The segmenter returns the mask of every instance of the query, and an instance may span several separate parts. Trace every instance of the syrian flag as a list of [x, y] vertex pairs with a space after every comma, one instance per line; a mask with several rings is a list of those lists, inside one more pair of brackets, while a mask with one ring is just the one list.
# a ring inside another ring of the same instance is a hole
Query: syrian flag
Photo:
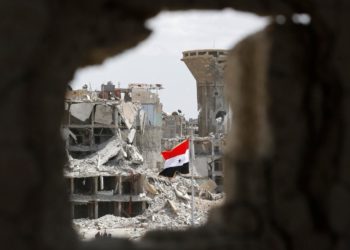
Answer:
[[178, 172], [184, 174], [188, 174], [189, 172], [189, 140], [187, 139], [170, 150], [168, 151], [164, 151], [161, 153], [165, 161], [164, 165], [164, 169], [158, 174], [160, 175], [168, 177], [173, 177], [176, 172]]

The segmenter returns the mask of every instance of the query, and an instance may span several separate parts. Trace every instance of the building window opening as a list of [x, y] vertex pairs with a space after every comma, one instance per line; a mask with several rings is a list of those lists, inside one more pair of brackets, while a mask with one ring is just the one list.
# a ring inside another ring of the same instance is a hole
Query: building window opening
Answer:
[[93, 190], [93, 178], [74, 178], [74, 194], [91, 194]]
[[88, 204], [75, 204], [73, 205], [74, 207], [74, 219], [76, 219], [89, 218], [89, 214], [88, 210], [89, 212]]
[[111, 192], [111, 194], [113, 194], [116, 186], [116, 177], [114, 176], [102, 176], [98, 178], [98, 191], [102, 191]]
[[112, 130], [113, 129], [105, 128], [95, 128], [94, 131], [94, 142], [95, 144], [99, 144], [103, 143], [107, 141], [111, 138], [113, 137], [114, 133]]
[[99, 202], [98, 205], [98, 217], [101, 217], [105, 215], [109, 214], [113, 215], [114, 213], [114, 202]]
[[146, 202], [123, 202], [122, 205], [122, 216], [125, 217], [134, 217], [139, 215], [142, 214], [145, 209], [147, 209], [148, 205]]

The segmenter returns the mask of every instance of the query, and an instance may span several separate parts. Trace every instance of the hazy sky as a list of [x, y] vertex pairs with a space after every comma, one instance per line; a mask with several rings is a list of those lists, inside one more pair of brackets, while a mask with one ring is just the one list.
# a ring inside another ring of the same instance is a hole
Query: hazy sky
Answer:
[[197, 11], [175, 12], [163, 12], [148, 21], [147, 26], [154, 31], [151, 36], [136, 47], [114, 57], [109, 58], [101, 65], [78, 69], [71, 84], [74, 89], [78, 89], [84, 84], [90, 84], [93, 89], [100, 89], [101, 84], [110, 81], [122, 87], [127, 87], [128, 83], [161, 83], [165, 89], [159, 91], [164, 112], [171, 112], [180, 108], [187, 118], [197, 118], [197, 101], [195, 80], [184, 63], [180, 60], [182, 56], [182, 51], [196, 49], [229, 49], [242, 38], [266, 25], [266, 19], [261, 18], [254, 15], [226, 9], [222, 11]]

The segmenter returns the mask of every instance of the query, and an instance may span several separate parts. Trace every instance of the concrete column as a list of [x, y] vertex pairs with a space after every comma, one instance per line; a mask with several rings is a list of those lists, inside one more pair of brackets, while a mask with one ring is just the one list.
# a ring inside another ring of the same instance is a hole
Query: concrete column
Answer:
[[98, 202], [96, 201], [94, 201], [93, 205], [94, 203], [94, 219], [97, 219], [98, 217]]
[[97, 194], [98, 190], [98, 177], [93, 177], [93, 194]]
[[[119, 187], [118, 188], [118, 194], [121, 195], [122, 195], [122, 176], [120, 175], [118, 179], [119, 179], [118, 182]], [[118, 216], [122, 216], [122, 203], [120, 202], [118, 202]]]
[[146, 203], [144, 200], [142, 203], [142, 211], [143, 213], [146, 209]]
[[120, 202], [118, 202], [118, 216], [122, 216], [122, 203]]
[[94, 217], [94, 210], [93, 205], [90, 201], [87, 205], [88, 207], [88, 217], [91, 219], [95, 218]]
[[70, 194], [74, 194], [74, 178], [70, 178]]
[[113, 213], [115, 216], [119, 216], [118, 206], [118, 202], [114, 202], [113, 205], [114, 203], [114, 209]]

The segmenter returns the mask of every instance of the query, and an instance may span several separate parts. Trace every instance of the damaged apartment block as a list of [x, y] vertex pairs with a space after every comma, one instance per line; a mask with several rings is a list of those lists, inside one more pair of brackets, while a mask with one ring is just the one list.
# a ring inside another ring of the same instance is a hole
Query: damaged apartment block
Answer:
[[198, 127], [199, 136], [194, 138], [195, 152], [196, 157], [195, 166], [207, 166], [207, 168], [202, 168], [202, 172], [207, 170], [207, 176], [215, 182], [217, 186], [216, 191], [223, 191], [223, 179], [224, 173], [222, 165], [222, 154], [225, 143], [225, 137], [230, 128], [231, 112], [227, 101], [224, 94], [224, 79], [223, 74], [226, 64], [228, 51], [224, 50], [210, 49], [205, 50], [198, 50], [184, 51], [182, 60], [186, 65], [192, 74], [196, 81], [197, 93], [197, 104], [199, 113], [196, 125], [192, 124], [192, 127]]
[[112, 214], [127, 217], [135, 216], [142, 213], [147, 207], [148, 199], [144, 194], [143, 187], [145, 179], [144, 175], [138, 171], [137, 166], [143, 164], [144, 160], [138, 149], [135, 145], [136, 137], [142, 133], [146, 116], [140, 103], [132, 102], [129, 89], [119, 89], [110, 83], [102, 86], [101, 91], [88, 91], [86, 87], [81, 90], [67, 92], [65, 104], [65, 115], [62, 130], [66, 143], [67, 155], [69, 160], [65, 170], [65, 175], [71, 202], [72, 218], [97, 218], [107, 214]]

